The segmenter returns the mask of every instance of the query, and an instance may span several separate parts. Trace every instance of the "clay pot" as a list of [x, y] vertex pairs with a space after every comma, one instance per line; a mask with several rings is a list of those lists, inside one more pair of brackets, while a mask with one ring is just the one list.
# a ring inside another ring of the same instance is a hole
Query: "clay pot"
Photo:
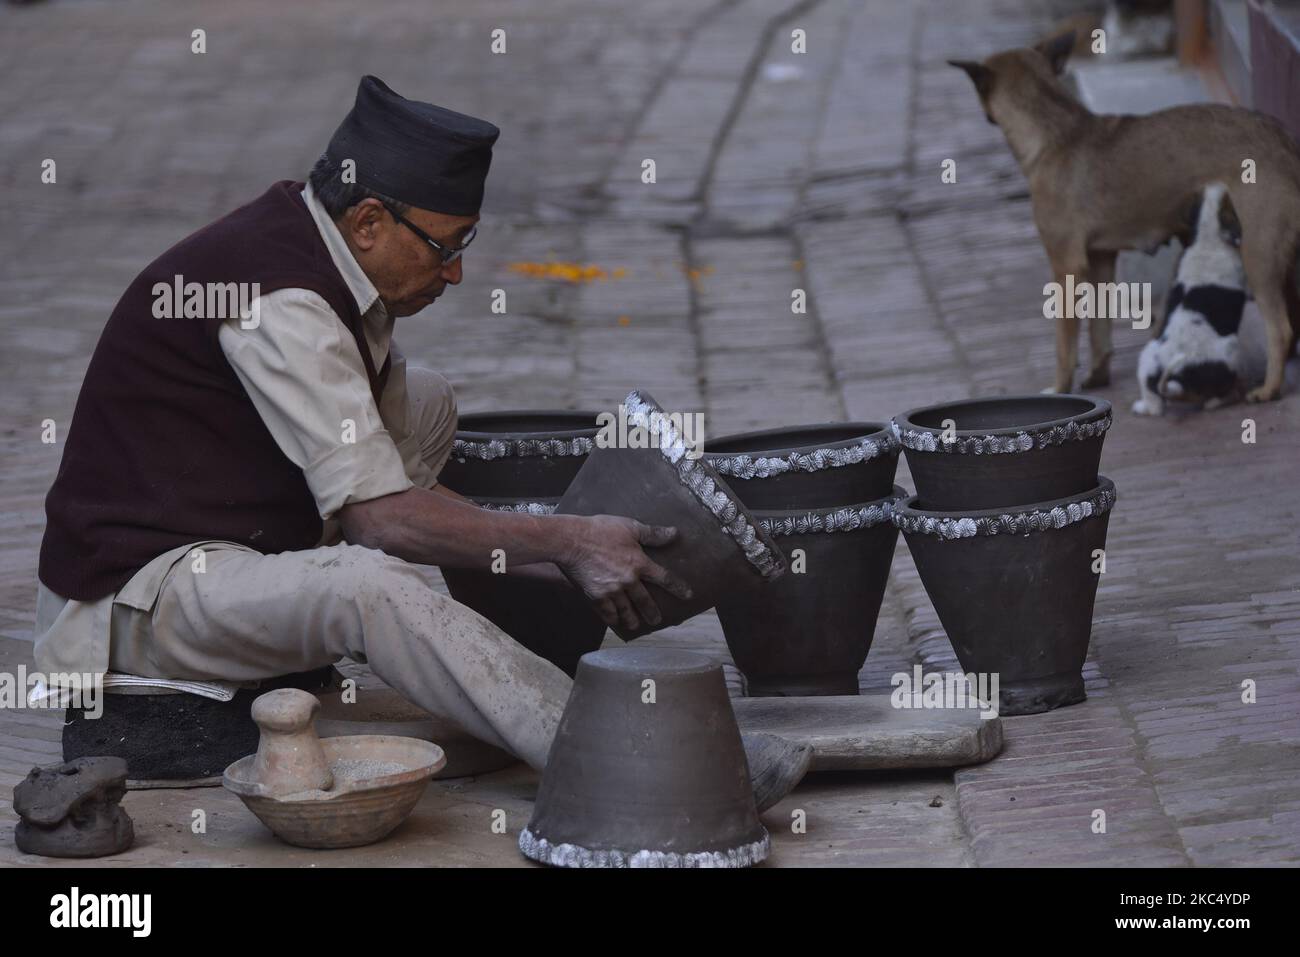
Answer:
[[565, 867], [742, 867], [763, 861], [769, 852], [769, 835], [758, 818], [744, 750], [719, 664], [699, 655], [666, 649], [624, 648], [593, 652], [582, 659], [543, 774], [531, 820], [519, 837], [523, 855], [540, 862]]
[[858, 674], [868, 653], [891, 566], [898, 534], [892, 522], [892, 506], [907, 494], [897, 486], [889, 497], [858, 505], [827, 509], [755, 510], [753, 515], [792, 560], [791, 571], [774, 583], [735, 590], [719, 600], [718, 611], [729, 650], [745, 677], [748, 696], [858, 695]]
[[439, 483], [465, 496], [515, 499], [561, 496], [582, 465], [598, 431], [595, 412], [569, 411], [506, 411], [462, 415], [449, 458], [439, 475]]
[[[473, 569], [441, 567], [443, 577], [453, 598], [478, 612], [525, 647], [573, 676], [580, 656], [600, 647], [607, 628], [584, 594], [574, 586]], [[504, 499], [475, 499], [482, 507], [550, 515], [559, 501], [553, 498], [529, 502]]]
[[649, 525], [676, 527], [678, 535], [670, 545], [646, 549], [651, 558], [686, 582], [694, 592], [690, 599], [681, 600], [654, 584], [646, 584], [662, 612], [662, 622], [652, 627], [643, 621], [636, 631], [617, 625], [614, 630], [626, 640], [679, 623], [714, 606], [719, 598], [731, 591], [777, 578], [787, 567], [780, 551], [706, 460], [688, 458], [679, 435], [650, 396], [633, 391], [623, 402], [627, 434], [638, 428], [650, 445], [644, 448], [594, 448], [556, 509], [559, 514], [629, 516]]
[[[895, 417], [894, 425], [903, 447], [919, 498], [927, 507], [941, 510], [1000, 508], [1054, 500], [1086, 492], [1096, 486], [1103, 439], [1113, 420], [1109, 401], [1080, 395], [1026, 395], [970, 400], [915, 409]], [[945, 433], [945, 421], [952, 423], [953, 431]]]
[[746, 506], [753, 509], [819, 508], [838, 503], [868, 502], [891, 494], [900, 446], [889, 425], [880, 423], [852, 422], [802, 426], [745, 433], [717, 438], [706, 443], [704, 458], [715, 468]]
[[1089, 642], [1098, 577], [1094, 572], [1094, 550], [1104, 548], [1110, 512], [1116, 498], [1114, 483], [1101, 476], [1098, 485], [1082, 494], [1008, 509], [941, 511], [922, 507], [914, 495], [895, 507], [895, 523], [903, 532], [923, 583], [964, 671], [999, 676], [1001, 715], [1038, 713], [1085, 700], [1082, 672]]

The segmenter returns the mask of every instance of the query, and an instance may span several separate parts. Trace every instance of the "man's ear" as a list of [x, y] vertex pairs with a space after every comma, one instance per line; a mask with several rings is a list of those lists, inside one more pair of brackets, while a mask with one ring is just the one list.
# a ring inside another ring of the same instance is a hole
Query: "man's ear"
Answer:
[[343, 233], [359, 248], [368, 251], [376, 244], [378, 231], [382, 226], [382, 222], [385, 211], [383, 205], [378, 200], [368, 197], [356, 205], [347, 209], [338, 225]]
[[981, 98], [987, 94], [992, 85], [993, 71], [981, 63], [973, 61], [948, 60], [949, 65], [962, 69], [971, 79]]
[[1054, 73], [1058, 74], [1062, 72], [1075, 44], [1076, 34], [1074, 30], [1070, 30], [1055, 36], [1047, 38], [1033, 48], [1045, 57], [1051, 66]]

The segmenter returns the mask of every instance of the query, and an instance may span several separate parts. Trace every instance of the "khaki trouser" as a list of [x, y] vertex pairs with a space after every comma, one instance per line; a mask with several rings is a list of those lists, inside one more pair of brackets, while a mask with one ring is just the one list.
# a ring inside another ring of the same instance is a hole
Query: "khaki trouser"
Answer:
[[[473, 610], [431, 590], [416, 566], [376, 550], [343, 544], [267, 556], [236, 545], [214, 542], [203, 544], [205, 570], [196, 573], [190, 555], [176, 562], [163, 580], [151, 612], [114, 604], [110, 644], [110, 670], [153, 677], [234, 680], [260, 679], [319, 668], [345, 657], [368, 663], [377, 676], [415, 704], [458, 725], [478, 739], [511, 752], [535, 768], [543, 767], [572, 683], [559, 668], [528, 651]], [[445, 378], [413, 367], [407, 371], [413, 425], [421, 436], [423, 461], [436, 473], [447, 460], [456, 426], [455, 398]]]

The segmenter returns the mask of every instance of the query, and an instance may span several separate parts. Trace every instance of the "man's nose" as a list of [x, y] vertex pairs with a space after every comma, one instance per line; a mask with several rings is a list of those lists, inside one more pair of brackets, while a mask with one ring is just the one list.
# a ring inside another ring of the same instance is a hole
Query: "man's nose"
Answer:
[[461, 281], [463, 277], [462, 264], [462, 256], [449, 265], [442, 266], [442, 275], [448, 284], [454, 285], [458, 285]]

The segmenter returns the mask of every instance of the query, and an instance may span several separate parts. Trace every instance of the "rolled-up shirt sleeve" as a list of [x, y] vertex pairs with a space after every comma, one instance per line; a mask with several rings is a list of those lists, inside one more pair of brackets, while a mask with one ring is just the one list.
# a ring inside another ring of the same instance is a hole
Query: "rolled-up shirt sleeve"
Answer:
[[403, 491], [413, 485], [404, 467], [403, 456], [387, 430], [374, 399], [357, 343], [323, 297], [307, 289], [279, 289], [260, 298], [258, 327], [245, 330], [234, 320], [219, 329], [219, 344], [267, 428], [287, 458], [302, 469], [322, 519], [330, 519], [342, 506]]

